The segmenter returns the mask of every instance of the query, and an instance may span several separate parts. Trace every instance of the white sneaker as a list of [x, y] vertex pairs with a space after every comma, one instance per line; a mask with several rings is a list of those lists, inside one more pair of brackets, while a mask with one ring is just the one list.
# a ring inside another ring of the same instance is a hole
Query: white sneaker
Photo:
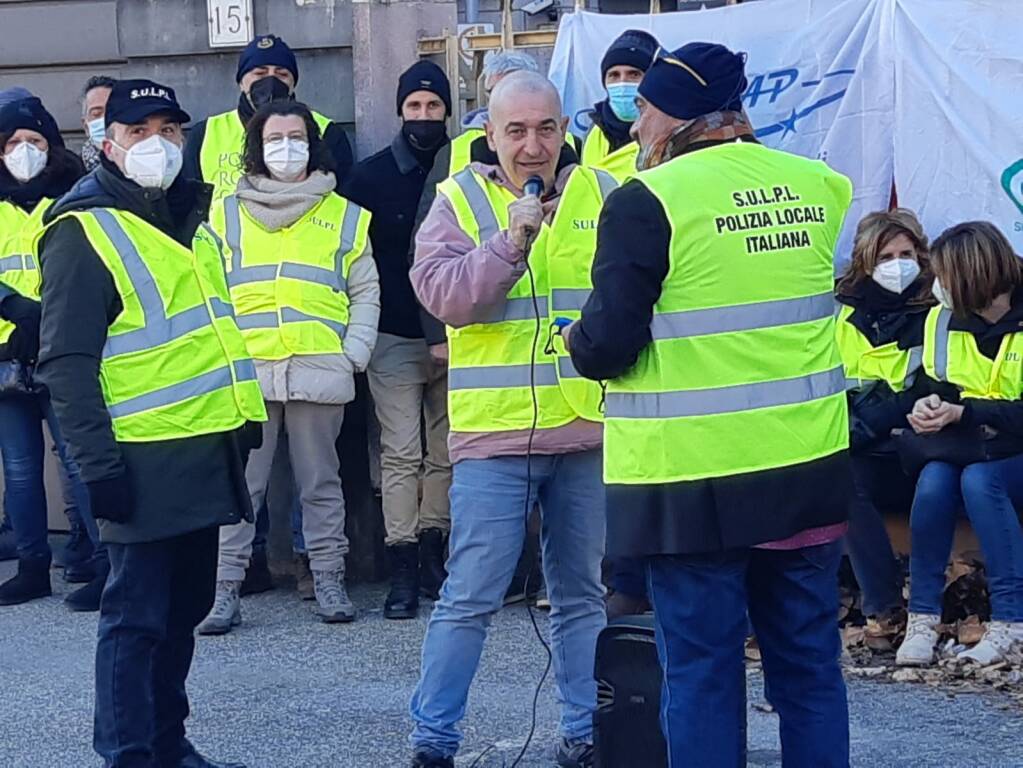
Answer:
[[933, 663], [935, 658], [935, 647], [939, 639], [939, 635], [935, 628], [940, 622], [940, 616], [931, 614], [925, 614], [909, 613], [905, 637], [896, 654], [896, 664], [900, 666], [927, 666]]
[[220, 635], [228, 633], [236, 626], [241, 623], [240, 594], [241, 581], [217, 581], [214, 604], [209, 614], [197, 628], [197, 632], [201, 635]]
[[1023, 644], [1023, 622], [1013, 622], [991, 621], [987, 625], [983, 638], [972, 648], [957, 654], [958, 660], [975, 662], [983, 666], [987, 666], [1002, 661], [1015, 644]]

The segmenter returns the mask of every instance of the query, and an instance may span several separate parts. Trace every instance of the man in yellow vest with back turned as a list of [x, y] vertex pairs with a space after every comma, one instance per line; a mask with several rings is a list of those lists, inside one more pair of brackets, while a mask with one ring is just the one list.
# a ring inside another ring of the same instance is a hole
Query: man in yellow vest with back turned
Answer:
[[[234, 192], [241, 175], [245, 125], [259, 107], [276, 100], [293, 100], [299, 77], [298, 63], [294, 53], [284, 40], [273, 35], [259, 35], [241, 51], [236, 77], [240, 91], [237, 108], [210, 117], [195, 124], [188, 132], [183, 171], [186, 177], [202, 180], [214, 186], [213, 200], [218, 200]], [[353, 165], [352, 149], [343, 126], [314, 111], [314, 117], [320, 129], [322, 138], [331, 155], [338, 191]]]
[[210, 187], [181, 177], [182, 124], [190, 119], [180, 107], [171, 88], [146, 80], [123, 80], [113, 86], [105, 112], [106, 135], [101, 165], [49, 209], [35, 247], [42, 272], [42, 313], [38, 378], [48, 389], [71, 456], [79, 465], [112, 567], [101, 601], [96, 661], [94, 747], [111, 768], [141, 765], [180, 768], [215, 768], [221, 765], [203, 758], [186, 739], [184, 723], [189, 711], [185, 684], [194, 651], [194, 629], [213, 605], [219, 526], [252, 516], [244, 481], [244, 456], [266, 414], [253, 363], [235, 321], [217, 237], [204, 224], [210, 201]]
[[[498, 155], [499, 165], [474, 163], [438, 186], [438, 194], [417, 235], [415, 261], [409, 277], [423, 308], [448, 325], [450, 453], [453, 466], [449, 570], [424, 640], [420, 681], [412, 700], [414, 767], [451, 768], [461, 740], [458, 728], [492, 615], [501, 607], [525, 540], [527, 517], [537, 502], [544, 522], [541, 537], [545, 578], [552, 604], [551, 631], [555, 672], [562, 708], [558, 764], [567, 768], [592, 766], [592, 719], [597, 700], [593, 669], [596, 638], [605, 623], [600, 576], [605, 526], [601, 469], [600, 387], [579, 377], [558, 338], [548, 338], [555, 316], [576, 317], [588, 291], [597, 217], [604, 197], [615, 185], [610, 175], [562, 162], [566, 121], [555, 87], [539, 74], [520, 72], [506, 77], [494, 90], [486, 131], [489, 146]], [[524, 191], [533, 176], [542, 180], [542, 196]]]
[[673, 767], [734, 768], [746, 765], [744, 644], [748, 617], [759, 641], [772, 703], [779, 714], [784, 765], [838, 768], [849, 764], [848, 711], [839, 660], [837, 573], [851, 488], [844, 372], [833, 334], [833, 252], [851, 196], [851, 183], [824, 164], [760, 146], [742, 108], [745, 57], [716, 44], [692, 43], [670, 53], [661, 50], [639, 86], [640, 116], [633, 131], [641, 146], [636, 176], [611, 195], [600, 217], [591, 296], [579, 322], [566, 331], [574, 365], [585, 377], [607, 381], [604, 475], [607, 489], [609, 555], [645, 558], [664, 682], [661, 718]]

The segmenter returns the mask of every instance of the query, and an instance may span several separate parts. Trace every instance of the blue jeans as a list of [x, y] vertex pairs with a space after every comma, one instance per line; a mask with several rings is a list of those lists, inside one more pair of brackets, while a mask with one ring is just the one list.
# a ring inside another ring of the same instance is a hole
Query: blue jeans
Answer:
[[862, 594], [863, 613], [868, 616], [876, 616], [903, 606], [903, 568], [893, 551], [883, 517], [875, 502], [883, 483], [886, 490], [897, 484], [903, 489], [910, 481], [903, 474], [896, 454], [884, 456], [853, 456], [854, 495], [849, 504], [849, 523], [846, 544], [851, 564]]
[[32, 396], [0, 397], [0, 450], [2, 454], [5, 485], [4, 502], [5, 513], [14, 531], [19, 559], [49, 558], [47, 509], [44, 482], [44, 468], [45, 446], [42, 425], [43, 419], [47, 421], [61, 460], [62, 467], [89, 535], [95, 544], [99, 543], [98, 528], [90, 513], [87, 490], [81, 481], [77, 465], [67, 455], [56, 418], [48, 398]]
[[109, 544], [111, 572], [102, 596], [96, 654], [96, 679], [94, 747], [108, 768], [171, 768], [188, 750], [184, 724], [190, 712], [185, 685], [194, 653], [194, 630], [213, 605], [217, 564], [218, 528], [212, 527], [169, 539], [142, 544]]
[[928, 463], [919, 475], [911, 516], [911, 591], [909, 605], [911, 612], [941, 614], [946, 569], [951, 552], [957, 518], [963, 508], [979, 541], [985, 560], [993, 620], [1013, 622], [1023, 621], [1023, 532], [1016, 506], [1023, 506], [1023, 454], [1005, 459], [969, 465], [965, 468], [941, 462]]
[[738, 768], [746, 766], [746, 679], [743, 649], [748, 630], [747, 613], [759, 643], [770, 700], [779, 714], [783, 764], [787, 768], [844, 768], [849, 765], [849, 731], [846, 692], [839, 661], [841, 648], [836, 616], [838, 601], [837, 575], [843, 544], [838, 542], [791, 551], [749, 549], [702, 555], [651, 557], [648, 566], [649, 595], [654, 609], [657, 646], [664, 674], [661, 716], [672, 768]]
[[615, 558], [610, 565], [611, 571], [609, 581], [614, 591], [632, 598], [645, 599], [647, 594], [645, 561], [639, 558]]
[[600, 568], [605, 542], [605, 503], [600, 451], [532, 457], [528, 506], [525, 457], [504, 457], [481, 460], [464, 460], [454, 465], [450, 496], [452, 523], [447, 577], [433, 611], [423, 644], [421, 677], [410, 706], [415, 726], [410, 740], [414, 747], [428, 747], [443, 756], [454, 756], [462, 740], [457, 725], [464, 716], [469, 689], [479, 663], [491, 617], [502, 605], [525, 541], [526, 513], [538, 499], [542, 516], [541, 541], [542, 565], [551, 604], [550, 623], [555, 675], [562, 709], [561, 732], [568, 739], [591, 739], [596, 698], [594, 663], [596, 638], [606, 623]]

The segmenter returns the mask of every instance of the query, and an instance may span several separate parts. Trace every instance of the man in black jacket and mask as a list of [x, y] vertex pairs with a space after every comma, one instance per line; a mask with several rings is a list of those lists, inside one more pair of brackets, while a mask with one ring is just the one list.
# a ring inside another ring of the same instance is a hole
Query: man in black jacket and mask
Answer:
[[105, 114], [107, 130], [100, 167], [77, 184], [48, 211], [36, 249], [42, 269], [42, 312], [38, 378], [48, 389], [71, 456], [79, 464], [111, 563], [111, 573], [102, 597], [96, 656], [95, 748], [109, 767], [226, 768], [199, 755], [184, 735], [189, 710], [185, 682], [193, 659], [195, 627], [213, 606], [219, 526], [252, 517], [244, 479], [244, 455], [265, 414], [251, 362], [234, 322], [212, 235], [203, 251], [193, 249], [193, 237], [208, 213], [210, 186], [180, 177], [183, 124], [189, 120], [170, 88], [144, 80], [125, 80], [113, 86]]
[[[367, 373], [381, 428], [381, 461], [386, 542], [391, 560], [392, 588], [384, 604], [384, 617], [395, 619], [416, 617], [419, 592], [435, 600], [446, 574], [443, 568], [445, 541], [450, 526], [448, 500], [451, 472], [447, 449], [447, 404], [446, 336], [443, 325], [420, 309], [409, 280], [410, 255], [417, 214], [425, 191], [447, 167], [450, 144], [444, 119], [451, 115], [450, 85], [442, 69], [429, 61], [418, 61], [399, 77], [396, 108], [402, 120], [401, 130], [388, 147], [358, 164], [344, 190], [345, 196], [374, 213], [369, 232], [381, 282], [381, 313], [378, 342]], [[425, 476], [422, 502], [418, 496], [418, 473], [423, 462], [421, 422], [426, 424]]]
[[[286, 42], [272, 34], [255, 37], [241, 52], [236, 77], [240, 92], [237, 108], [196, 123], [188, 132], [183, 171], [186, 178], [198, 179], [214, 185], [214, 201], [233, 192], [242, 173], [241, 162], [244, 140], [244, 126], [259, 107], [272, 101], [295, 99], [295, 90], [299, 77], [297, 58]], [[342, 125], [314, 112], [323, 140], [333, 159], [338, 189], [353, 165], [353, 155], [349, 141]]]

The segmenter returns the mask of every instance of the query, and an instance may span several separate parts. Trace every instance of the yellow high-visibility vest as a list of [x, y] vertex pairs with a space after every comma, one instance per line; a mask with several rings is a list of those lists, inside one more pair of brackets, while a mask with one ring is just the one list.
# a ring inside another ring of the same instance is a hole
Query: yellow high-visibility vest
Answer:
[[[582, 309], [592, 290], [591, 270], [596, 248], [597, 223], [604, 200], [618, 186], [614, 178], [607, 170], [577, 169], [569, 178], [550, 226], [534, 247], [533, 254], [542, 253], [548, 276], [548, 304], [551, 324], [557, 317], [575, 321], [582, 315]], [[592, 421], [602, 421], [603, 390], [600, 384], [581, 377], [574, 366], [560, 334], [552, 334], [550, 346], [557, 358], [557, 373], [563, 395], [579, 416]]]
[[612, 152], [610, 148], [610, 143], [602, 130], [594, 124], [586, 135], [583, 145], [581, 163], [586, 166], [604, 170], [610, 173], [621, 183], [632, 177], [637, 172], [636, 163], [639, 152], [639, 145], [634, 141], [626, 144]]
[[[245, 127], [236, 109], [209, 117], [208, 119], [199, 158], [203, 180], [214, 187], [213, 200], [215, 201], [235, 192], [239, 180], [243, 174], [242, 160], [245, 138]], [[314, 111], [313, 117], [321, 132], [321, 137], [331, 123], [330, 119]]]
[[893, 392], [900, 392], [912, 385], [916, 374], [922, 364], [922, 346], [902, 350], [895, 341], [875, 347], [854, 325], [847, 321], [854, 311], [852, 307], [843, 304], [837, 316], [836, 339], [842, 359], [846, 378], [847, 390], [857, 390], [870, 383], [878, 381], [886, 382]]
[[[44, 215], [54, 200], [42, 199], [30, 213], [11, 202], [0, 202], [0, 282], [25, 297], [38, 300], [40, 295], [40, 274], [32, 246], [36, 236], [41, 228]], [[7, 343], [16, 326], [10, 321], [0, 319], [0, 344]]]
[[248, 213], [234, 194], [214, 204], [210, 216], [211, 227], [223, 239], [228, 283], [238, 323], [252, 357], [262, 360], [279, 360], [298, 355], [341, 354], [349, 317], [348, 280], [353, 263], [367, 251], [370, 212], [332, 192], [294, 223], [278, 231], [268, 231]]
[[486, 136], [485, 131], [480, 128], [468, 128], [458, 136], [452, 139], [450, 145], [451, 149], [449, 171], [449, 177], [468, 167], [471, 161], [471, 145], [478, 138]]
[[[265, 421], [266, 413], [253, 362], [236, 325], [224, 274], [219, 238], [204, 225], [197, 230], [191, 250], [133, 214], [121, 210], [100, 208], [63, 214], [47, 227], [72, 217], [78, 221], [90, 243], [110, 273], [124, 308], [110, 326], [101, 359], [100, 384], [118, 442], [153, 442], [229, 431], [249, 421]], [[39, 234], [34, 247], [37, 256], [43, 233]]]
[[942, 306], [935, 306], [929, 311], [925, 325], [923, 357], [925, 370], [932, 379], [953, 384], [959, 389], [963, 398], [1015, 401], [1023, 396], [1023, 333], [1007, 333], [1002, 339], [996, 358], [992, 360], [980, 351], [973, 335], [967, 331], [949, 330], [953, 312]]
[[658, 484], [734, 475], [800, 464], [838, 453], [848, 447], [848, 419], [845, 377], [835, 338], [832, 255], [851, 196], [851, 182], [820, 163], [750, 143], [733, 143], [683, 155], [634, 177], [655, 195], [672, 227], [668, 269], [650, 326], [653, 340], [626, 374], [607, 383], [605, 427], [605, 482], [619, 484]]
[[[563, 347], [557, 356], [544, 353], [551, 321], [551, 290], [549, 258], [554, 258], [557, 273], [568, 291], [583, 284], [576, 270], [560, 263], [578, 256], [589, 266], [594, 253], [584, 248], [547, 249], [552, 227], [544, 223], [534, 245], [531, 257], [537, 295], [533, 296], [528, 275], [524, 275], [508, 292], [505, 304], [486, 321], [461, 328], [448, 328], [449, 350], [449, 419], [452, 432], [497, 432], [530, 429], [534, 417], [531, 385], [535, 387], [539, 413], [537, 428], [546, 429], [562, 426], [579, 418], [598, 419], [599, 413], [588, 405], [598, 384], [583, 381], [572, 375], [558, 376], [558, 361], [565, 358]], [[508, 227], [507, 206], [516, 199], [509, 190], [467, 168], [438, 185], [438, 191], [450, 201], [461, 229], [478, 245]], [[557, 222], [556, 238], [571, 229], [573, 220], [592, 222], [599, 213], [602, 187], [593, 171], [579, 167], [572, 173], [558, 208], [566, 206], [564, 218]], [[581, 230], [583, 241], [594, 239], [592, 230]], [[535, 346], [537, 315], [542, 328]]]

